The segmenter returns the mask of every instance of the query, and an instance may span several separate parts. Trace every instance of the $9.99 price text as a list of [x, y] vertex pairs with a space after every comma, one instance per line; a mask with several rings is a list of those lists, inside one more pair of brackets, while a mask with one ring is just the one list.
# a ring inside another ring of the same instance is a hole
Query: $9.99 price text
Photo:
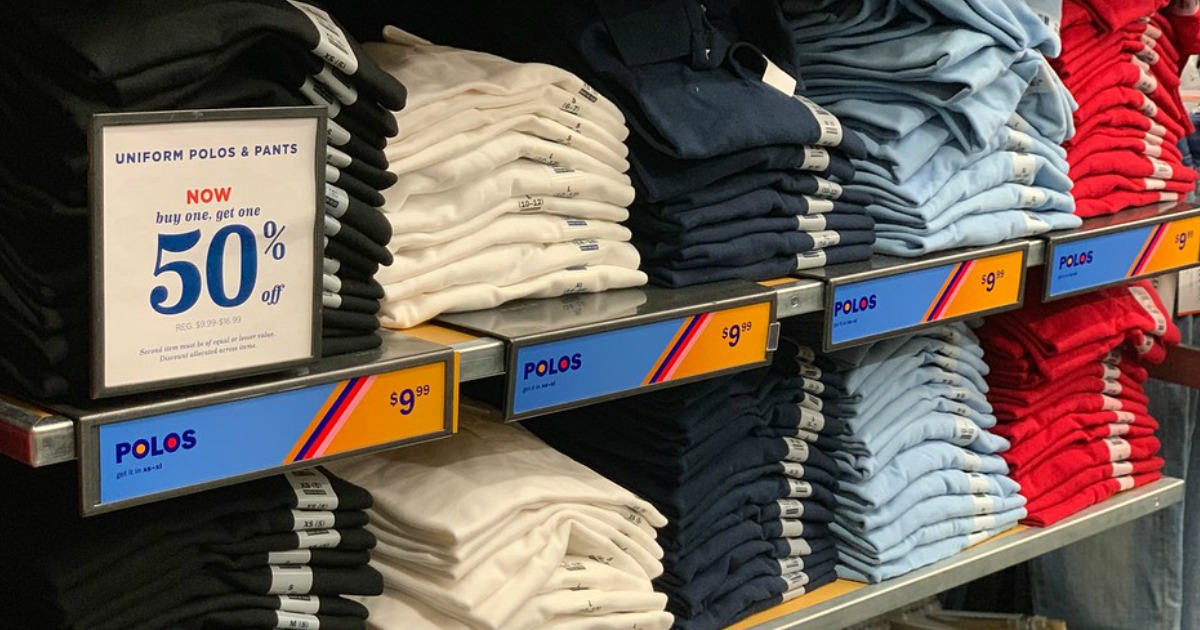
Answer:
[[727, 327], [722, 329], [722, 339], [727, 341], [729, 348], [737, 347], [740, 342], [742, 332], [748, 332], [752, 330], [752, 322], [747, 321]]
[[389, 397], [389, 404], [393, 407], [398, 409], [401, 415], [406, 416], [411, 414], [416, 408], [419, 399], [427, 397], [431, 394], [431, 386], [427, 384], [392, 392]]

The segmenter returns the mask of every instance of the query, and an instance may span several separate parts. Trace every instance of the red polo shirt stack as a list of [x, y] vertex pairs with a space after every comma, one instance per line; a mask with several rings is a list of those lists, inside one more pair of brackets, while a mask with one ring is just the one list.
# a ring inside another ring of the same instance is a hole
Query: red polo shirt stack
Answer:
[[1126, 208], [1181, 199], [1195, 188], [1197, 172], [1183, 165], [1177, 142], [1194, 131], [1179, 93], [1181, 64], [1200, 48], [1198, 0], [1178, 0], [1169, 4], [1164, 0], [1065, 0], [1063, 4], [1062, 55], [1051, 62], [1080, 106], [1075, 115], [1076, 135], [1066, 143], [1078, 214], [1087, 217], [1113, 213]]
[[992, 431], [1010, 440], [1013, 447], [1003, 455], [1028, 502], [1026, 523], [1045, 527], [1117, 493], [1160, 479], [1163, 460], [1156, 456], [1160, 445], [1154, 434], [1159, 423], [1149, 415], [1143, 385], [1148, 376], [1145, 365], [1163, 361], [1167, 347], [1178, 343], [1181, 337], [1154, 289], [1146, 281], [1045, 304], [1037, 304], [990, 318], [978, 332], [990, 367], [988, 398], [1000, 423]]

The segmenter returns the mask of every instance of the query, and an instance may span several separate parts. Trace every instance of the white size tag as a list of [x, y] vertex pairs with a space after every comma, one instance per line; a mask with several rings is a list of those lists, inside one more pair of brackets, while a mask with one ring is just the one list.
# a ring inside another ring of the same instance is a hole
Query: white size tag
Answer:
[[812, 554], [812, 549], [810, 544], [807, 540], [800, 538], [788, 539], [789, 556], [807, 556]]
[[784, 439], [788, 449], [785, 458], [790, 461], [802, 462], [806, 462], [809, 456], [810, 448], [808, 443], [798, 438], [792, 437], [785, 437]]
[[318, 83], [310, 77], [307, 77], [299, 88], [299, 90], [312, 104], [325, 107], [328, 112], [329, 118], [335, 118], [340, 114], [342, 106], [335, 96], [329, 92], [328, 88], [322, 84]]
[[781, 528], [781, 533], [784, 538], [800, 538], [804, 536], [805, 532], [804, 521], [793, 519], [780, 520]]
[[968, 490], [970, 494], [984, 494], [989, 492], [992, 487], [989, 478], [985, 475], [977, 473], [967, 473], [968, 485]]
[[336, 146], [343, 146], [349, 143], [352, 138], [351, 134], [342, 126], [332, 120], [327, 120], [327, 143]]
[[1127, 435], [1131, 429], [1129, 424], [1110, 424], [1107, 425], [1109, 432], [1109, 437], [1119, 437]]
[[803, 464], [798, 463], [785, 460], [781, 463], [785, 476], [798, 479], [803, 479], [805, 476], [805, 468]]
[[281, 611], [276, 611], [276, 629], [297, 630], [320, 630], [320, 621], [317, 616]]
[[334, 147], [326, 146], [326, 159], [327, 163], [341, 169], [343, 169], [351, 165], [352, 159], [349, 155]]
[[1120, 369], [1113, 365], [1106, 363], [1101, 363], [1103, 372], [1102, 379], [1109, 381], [1115, 381], [1120, 378], [1121, 373]]
[[809, 409], [819, 412], [823, 410], [824, 404], [822, 399], [807, 392], [805, 392], [801, 399], [800, 405]]
[[812, 363], [815, 361], [816, 357], [815, 351], [806, 346], [797, 346], [797, 358], [808, 363]]
[[837, 146], [841, 144], [844, 136], [843, 128], [839, 119], [830, 112], [807, 98], [800, 96], [793, 97], [800, 102], [810, 111], [820, 127], [820, 134], [817, 144], [821, 146]]
[[1018, 207], [1027, 209], [1039, 206], [1046, 202], [1047, 197], [1045, 192], [1038, 188], [1027, 186], [1021, 186], [1019, 193]]
[[1158, 108], [1155, 102], [1147, 96], [1143, 94], [1143, 103], [1140, 109], [1147, 117], [1152, 117], [1158, 114]]
[[796, 270], [802, 270], [823, 267], [827, 264], [827, 256], [824, 250], [816, 249], [797, 255], [796, 264]]
[[287, 0], [291, 5], [305, 14], [315, 26], [318, 34], [318, 43], [312, 52], [334, 67], [348, 75], [354, 75], [358, 68], [358, 61], [351, 48], [349, 39], [328, 13], [318, 8], [296, 0]]
[[1174, 172], [1171, 165], [1161, 160], [1151, 157], [1148, 158], [1154, 170], [1153, 173], [1154, 177], [1162, 179], [1173, 179]]
[[327, 258], [323, 258], [323, 272], [330, 274], [335, 274], [339, 271], [341, 266], [339, 261]]
[[807, 216], [797, 216], [797, 231], [808, 232], [818, 232], [824, 230], [827, 226], [827, 218], [821, 214], [815, 214]]
[[1200, 268], [1195, 268], [1178, 272], [1176, 309], [1179, 316], [1192, 315], [1200, 312]]
[[820, 215], [827, 214], [834, 211], [834, 200], [805, 196], [809, 215]]
[[801, 408], [800, 413], [800, 427], [806, 430], [818, 433], [825, 429], [826, 419], [822, 413], [808, 409]]
[[1049, 230], [1049, 226], [1038, 214], [1030, 212], [1025, 212], [1023, 213], [1026, 225], [1026, 230], [1028, 234], [1036, 234], [1045, 232]]
[[844, 191], [843, 186], [823, 178], [816, 177], [817, 186], [816, 195], [827, 199], [839, 199]]
[[349, 208], [350, 200], [348, 194], [342, 189], [327, 183], [325, 186], [325, 208], [327, 213], [335, 218], [341, 218]]
[[1105, 442], [1109, 451], [1110, 457], [1110, 461], [1121, 461], [1128, 460], [1131, 454], [1131, 446], [1129, 442], [1121, 438], [1107, 438]]
[[955, 418], [955, 425], [954, 434], [950, 442], [959, 446], [966, 446], [973, 443], [979, 436], [980, 430], [974, 423], [967, 419], [963, 418]]
[[997, 508], [996, 502], [992, 497], [984, 495], [972, 495], [973, 513], [979, 515], [989, 514], [995, 512]]
[[766, 66], [762, 79], [763, 82], [779, 91], [787, 96], [794, 96], [798, 81], [793, 77], [765, 56], [762, 56]]
[[1152, 65], [1156, 64], [1160, 61], [1161, 57], [1153, 47], [1143, 44], [1143, 49], [1135, 54], [1136, 56], [1143, 61]]
[[340, 179], [340, 170], [329, 164], [325, 164], [325, 175], [327, 183], [337, 183]]
[[1129, 476], [1125, 476], [1117, 478], [1119, 486], [1119, 491], [1125, 491], [1130, 490], [1134, 488], [1135, 484], [1133, 477]]
[[1125, 411], [1118, 411], [1114, 413], [1116, 417], [1116, 422], [1127, 424], [1132, 424], [1136, 419], [1135, 415], [1131, 412]]
[[343, 225], [335, 218], [327, 215], [324, 218], [324, 233], [326, 236], [333, 237], [340, 233]]
[[1158, 308], [1153, 299], [1143, 286], [1130, 286], [1128, 289], [1145, 311], [1151, 316], [1155, 323], [1153, 334], [1161, 336], [1167, 332], [1167, 320], [1163, 312]]
[[1166, 182], [1164, 180], [1155, 178], [1143, 178], [1143, 187], [1148, 191], [1162, 190], [1165, 189]]
[[1150, 135], [1157, 136], [1161, 138], [1165, 138], [1167, 131], [1165, 127], [1160, 124], [1154, 122], [1150, 122], [1151, 126], [1149, 132]]
[[1159, 296], [1159, 300], [1165, 310], [1166, 313], [1173, 313], [1176, 309], [1178, 285], [1178, 273], [1171, 273], [1151, 278], [1149, 281]]
[[285, 473], [285, 477], [297, 496], [296, 509], [305, 510], [337, 510], [339, 500], [332, 484], [326, 476], [317, 469], [298, 470]]
[[1107, 396], [1102, 395], [1102, 410], [1109, 411], [1120, 411], [1123, 407], [1121, 400]]
[[963, 449], [962, 454], [963, 460], [962, 467], [963, 471], [974, 472], [980, 471], [983, 467], [983, 459], [977, 454]]
[[788, 574], [783, 576], [783, 578], [787, 585], [787, 590], [791, 590], [803, 587], [809, 583], [810, 579], [809, 574], [802, 572]]
[[268, 593], [273, 595], [286, 594], [305, 594], [311, 591], [313, 584], [313, 575], [312, 568], [308, 566], [277, 566], [271, 565], [269, 569], [271, 574], [271, 582]]
[[333, 512], [327, 511], [297, 510], [292, 510], [293, 522], [293, 531], [303, 531], [331, 529], [335, 527], [335, 516]]
[[801, 166], [796, 167], [800, 170], [811, 171], [824, 171], [829, 168], [830, 162], [830, 154], [827, 149], [820, 147], [805, 147], [804, 156]]
[[323, 290], [332, 293], [339, 293], [342, 288], [342, 282], [338, 277], [330, 274], [323, 274]]
[[337, 98], [342, 104], [349, 106], [354, 104], [358, 101], [359, 95], [357, 89], [353, 86], [346, 83], [338, 77], [329, 65], [325, 65], [315, 78], [329, 89]]
[[793, 499], [782, 499], [775, 501], [780, 510], [781, 518], [801, 518], [804, 514], [804, 507], [801, 501]]
[[320, 597], [309, 595], [280, 595], [278, 609], [282, 611], [314, 615], [320, 613], [321, 602]]
[[823, 376], [823, 372], [819, 367], [806, 363], [800, 363], [798, 358], [798, 363], [799, 373], [803, 378], [816, 380], [821, 378]]
[[972, 529], [976, 532], [982, 532], [994, 528], [996, 525], [996, 519], [994, 515], [978, 515], [980, 516], [975, 516], [972, 522]]
[[802, 572], [805, 568], [805, 560], [804, 556], [791, 556], [791, 557], [780, 559], [778, 561], [781, 575], [786, 575], [790, 573]]
[[1110, 396], [1118, 396], [1122, 393], [1123, 389], [1120, 383], [1115, 381], [1104, 381], [1103, 393]]
[[812, 485], [808, 482], [800, 480], [792, 479], [788, 478], [787, 481], [789, 488], [789, 498], [810, 498], [813, 493]]
[[965, 401], [970, 397], [971, 393], [969, 389], [962, 387], [950, 387], [948, 390], [948, 396], [951, 400], [960, 401]]
[[1111, 463], [1112, 469], [1112, 477], [1118, 477], [1132, 474], [1134, 470], [1134, 466], [1132, 462], [1124, 461], [1120, 461]]
[[840, 244], [840, 233], [833, 231], [823, 231], [809, 234], [813, 239], [815, 248], [820, 249], [826, 249]]
[[296, 550], [269, 552], [268, 555], [267, 563], [271, 565], [306, 565], [311, 563], [312, 557], [312, 553], [310, 549], [298, 549]]
[[1025, 134], [1030, 134], [1035, 132], [1034, 128], [1031, 124], [1018, 114], [1014, 112], [1006, 122], [1007, 127]]
[[801, 377], [801, 385], [803, 390], [818, 396], [824, 393], [825, 389], [825, 385], [819, 381]]
[[297, 548], [304, 549], [329, 548], [335, 548], [341, 543], [341, 536], [339, 530], [313, 530], [295, 532], [298, 541]]
[[1031, 151], [1034, 145], [1034, 139], [1028, 134], [1014, 129], [1010, 129], [1007, 134], [1007, 141], [1005, 146], [1005, 150], [1014, 152], [1025, 153]]
[[1012, 153], [1013, 169], [1013, 173], [1012, 177], [1014, 182], [1028, 185], [1033, 183], [1036, 174], [1037, 166], [1036, 158], [1032, 155], [1025, 153]]
[[1158, 158], [1162, 156], [1163, 154], [1162, 146], [1149, 143], [1144, 141], [1142, 150], [1145, 155]]

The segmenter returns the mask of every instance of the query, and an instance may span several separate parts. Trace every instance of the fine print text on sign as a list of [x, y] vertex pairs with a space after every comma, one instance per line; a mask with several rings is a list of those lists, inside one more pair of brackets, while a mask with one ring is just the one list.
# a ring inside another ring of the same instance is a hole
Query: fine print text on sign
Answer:
[[290, 116], [246, 119], [215, 117], [177, 122], [99, 120], [92, 161], [101, 169], [94, 185], [100, 277], [95, 279], [99, 331], [93, 390], [96, 395], [159, 388], [166, 385], [294, 365], [315, 357], [317, 182], [319, 116]]

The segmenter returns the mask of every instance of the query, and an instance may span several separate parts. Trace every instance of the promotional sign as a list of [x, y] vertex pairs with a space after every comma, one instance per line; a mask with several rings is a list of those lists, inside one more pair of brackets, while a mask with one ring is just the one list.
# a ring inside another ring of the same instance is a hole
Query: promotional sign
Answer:
[[773, 314], [771, 301], [752, 304], [554, 341], [516, 347], [509, 370], [511, 417], [515, 419], [612, 395], [760, 363], [768, 360]]
[[1169, 271], [1195, 266], [1200, 262], [1200, 215], [1151, 225], [1142, 225], [1126, 229], [1072, 239], [1050, 240], [1046, 262], [1046, 299], [1056, 299]]
[[325, 121], [323, 108], [295, 108], [100, 115], [94, 118], [91, 148], [93, 239], [93, 396], [100, 397], [268, 371], [309, 362], [316, 356], [319, 336], [320, 239], [322, 208]]
[[418, 439], [452, 434], [455, 430], [458, 392], [456, 357], [447, 351], [440, 360], [399, 370], [136, 419], [99, 425], [95, 456], [82, 458], [97, 468], [99, 496], [85, 502], [85, 510], [269, 470]]
[[1022, 304], [1027, 251], [1025, 245], [1011, 251], [894, 273], [886, 273], [862, 280], [832, 281], [828, 291], [826, 313], [826, 350], [864, 342], [906, 330], [913, 330], [936, 323], [1018, 307]]

